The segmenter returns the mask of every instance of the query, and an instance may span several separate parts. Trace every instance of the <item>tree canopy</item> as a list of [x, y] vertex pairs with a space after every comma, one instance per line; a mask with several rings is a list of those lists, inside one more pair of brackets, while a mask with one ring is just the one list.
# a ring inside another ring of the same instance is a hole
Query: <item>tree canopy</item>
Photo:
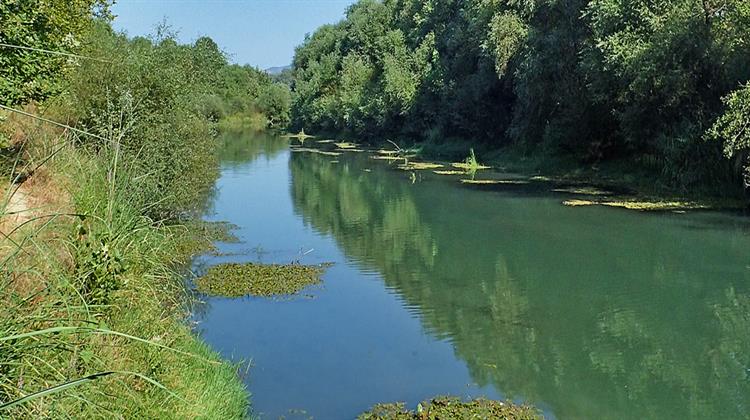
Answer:
[[462, 139], [498, 148], [514, 144], [531, 153], [568, 154], [585, 163], [617, 158], [628, 159], [659, 174], [661, 182], [683, 189], [720, 179], [738, 179], [733, 167], [722, 155], [722, 149], [735, 147], [731, 127], [744, 127], [748, 115], [738, 108], [750, 76], [750, 3], [742, 0], [625, 1], [621, 0], [428, 0], [362, 0], [348, 8], [344, 21], [319, 28], [295, 51], [292, 115], [294, 128], [341, 133], [367, 138], [399, 138], [443, 144]]

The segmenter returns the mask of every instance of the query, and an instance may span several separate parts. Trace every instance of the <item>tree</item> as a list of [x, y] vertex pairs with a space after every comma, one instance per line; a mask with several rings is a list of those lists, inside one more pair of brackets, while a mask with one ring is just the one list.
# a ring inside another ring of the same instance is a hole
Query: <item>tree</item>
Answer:
[[741, 163], [743, 170], [743, 184], [746, 189], [750, 187], [750, 82], [724, 98], [726, 109], [725, 113], [719, 117], [707, 134], [708, 139], [722, 141], [725, 157], [734, 158]]
[[40, 100], [59, 90], [58, 75], [76, 63], [76, 59], [70, 56], [51, 54], [40, 50], [69, 53], [73, 53], [77, 51], [96, 18], [107, 19], [111, 18], [109, 11], [110, 0], [72, 0], [68, 1], [46, 0], [12, 0], [0, 2], [0, 42], [9, 46], [0, 46], [0, 103], [11, 105], [36, 100]]

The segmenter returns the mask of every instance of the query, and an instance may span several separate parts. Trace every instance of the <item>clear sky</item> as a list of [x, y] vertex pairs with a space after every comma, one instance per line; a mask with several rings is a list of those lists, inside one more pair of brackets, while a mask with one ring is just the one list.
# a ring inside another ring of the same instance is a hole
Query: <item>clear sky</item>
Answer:
[[295, 46], [302, 42], [306, 33], [310, 33], [323, 24], [336, 22], [343, 18], [346, 8], [356, 0], [117, 0], [112, 10], [117, 16], [113, 26], [119, 30], [124, 30], [131, 36], [150, 34], [158, 23], [165, 19], [175, 29], [179, 31], [181, 41], [190, 42], [201, 36], [210, 36], [229, 55], [232, 62], [266, 68], [291, 64]]

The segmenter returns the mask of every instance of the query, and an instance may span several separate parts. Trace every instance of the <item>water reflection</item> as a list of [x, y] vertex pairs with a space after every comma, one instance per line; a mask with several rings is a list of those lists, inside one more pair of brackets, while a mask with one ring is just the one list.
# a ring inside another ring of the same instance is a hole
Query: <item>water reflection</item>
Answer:
[[260, 132], [230, 131], [221, 134], [218, 139], [220, 144], [218, 148], [219, 158], [223, 168], [246, 166], [250, 164], [255, 160], [261, 157], [268, 161], [272, 159], [288, 149], [288, 143], [280, 139], [272, 133], [268, 132]]
[[750, 313], [748, 253], [750, 246], [745, 222], [724, 214], [649, 215], [599, 208], [572, 209], [561, 206], [558, 198], [476, 191], [433, 176], [415, 184], [405, 182], [402, 175], [359, 155], [342, 156], [337, 164], [320, 155], [294, 154], [290, 157], [291, 193], [295, 211], [318, 232], [333, 236], [346, 257], [365, 269], [379, 271], [386, 286], [399, 295], [432, 335], [450, 340], [457, 356], [467, 362], [472, 378], [481, 385], [491, 385], [507, 396], [546, 406], [559, 418], [747, 418], [750, 414]]

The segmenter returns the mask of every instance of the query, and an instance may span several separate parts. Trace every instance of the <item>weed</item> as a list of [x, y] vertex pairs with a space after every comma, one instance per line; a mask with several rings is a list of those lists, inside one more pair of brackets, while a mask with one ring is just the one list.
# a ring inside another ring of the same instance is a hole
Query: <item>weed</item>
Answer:
[[198, 290], [206, 294], [230, 297], [238, 297], [247, 295], [260, 296], [267, 296], [291, 294], [296, 294], [308, 285], [320, 283], [320, 276], [328, 265], [314, 266], [307, 266], [298, 264], [280, 265], [268, 265], [249, 263], [245, 264], [229, 263], [211, 267], [205, 275], [195, 280]]

